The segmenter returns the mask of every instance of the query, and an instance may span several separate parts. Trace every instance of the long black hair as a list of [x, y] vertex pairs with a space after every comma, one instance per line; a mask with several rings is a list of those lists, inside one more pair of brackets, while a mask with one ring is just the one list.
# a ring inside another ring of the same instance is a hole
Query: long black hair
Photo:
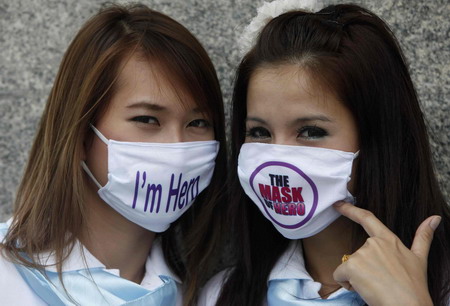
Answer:
[[[422, 221], [431, 215], [442, 215], [442, 223], [435, 232], [428, 259], [428, 281], [429, 291], [435, 305], [444, 305], [449, 298], [450, 276], [450, 212], [437, 183], [432, 164], [426, 127], [415, 89], [410, 77], [404, 56], [392, 32], [382, 20], [371, 12], [357, 5], [337, 5], [327, 7], [316, 13], [297, 11], [288, 12], [273, 19], [264, 27], [255, 45], [242, 60], [237, 72], [233, 98], [232, 125], [232, 181], [230, 194], [234, 196], [230, 204], [228, 219], [233, 221], [230, 230], [235, 238], [234, 268], [230, 270], [218, 301], [218, 305], [261, 305], [267, 291], [267, 280], [270, 272], [279, 257], [287, 248], [290, 241], [282, 237], [243, 192], [237, 179], [237, 158], [245, 136], [246, 102], [248, 83], [256, 69], [285, 64], [297, 65], [329, 88], [352, 113], [359, 129], [360, 156], [356, 170], [355, 193], [359, 207], [369, 210], [400, 238], [406, 246], [411, 246], [416, 230]], [[365, 233], [355, 227], [354, 234], [356, 242], [366, 238]], [[354, 249], [358, 249], [358, 244], [354, 242]]]

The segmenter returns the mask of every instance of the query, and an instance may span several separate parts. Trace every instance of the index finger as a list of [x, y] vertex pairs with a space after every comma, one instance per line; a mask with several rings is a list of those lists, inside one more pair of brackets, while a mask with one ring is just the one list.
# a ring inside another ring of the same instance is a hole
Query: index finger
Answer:
[[379, 236], [379, 237], [393, 234], [379, 219], [375, 217], [373, 213], [367, 210], [357, 207], [352, 204], [344, 202], [339, 202], [334, 204], [334, 208], [340, 213], [355, 222], [361, 225], [370, 237]]

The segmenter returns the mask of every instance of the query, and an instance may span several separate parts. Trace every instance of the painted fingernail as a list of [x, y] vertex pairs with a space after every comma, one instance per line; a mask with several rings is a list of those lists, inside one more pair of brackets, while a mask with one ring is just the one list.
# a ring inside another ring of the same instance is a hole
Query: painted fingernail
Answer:
[[429, 223], [429, 225], [434, 231], [438, 227], [440, 223], [442, 218], [439, 216], [437, 216], [433, 218], [432, 219]]
[[333, 205], [337, 207], [342, 206], [345, 202], [346, 201], [341, 201], [343, 200], [339, 201], [333, 204]]

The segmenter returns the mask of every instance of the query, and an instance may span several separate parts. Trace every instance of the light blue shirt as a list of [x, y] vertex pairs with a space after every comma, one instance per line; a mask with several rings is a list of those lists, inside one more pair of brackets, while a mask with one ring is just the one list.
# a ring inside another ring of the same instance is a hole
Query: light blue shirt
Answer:
[[[266, 298], [263, 303], [263, 306], [312, 305], [331, 305], [336, 306], [361, 305], [365, 304], [356, 292], [351, 291], [341, 288], [333, 293], [326, 299], [321, 298], [319, 292], [322, 285], [318, 282], [315, 282], [306, 270], [303, 255], [301, 243], [292, 242], [288, 248], [278, 260], [271, 272], [268, 279], [268, 292]], [[222, 271], [212, 278], [205, 286], [200, 295], [198, 306], [210, 306], [215, 305], [223, 285], [226, 280], [227, 271]]]
[[[36, 289], [30, 288], [30, 281], [46, 281], [41, 279], [39, 274], [31, 274], [10, 262], [5, 257], [0, 254], [0, 300], [2, 304], [9, 305], [48, 305], [41, 299], [42, 295], [36, 293]], [[127, 284], [135, 287], [134, 291], [138, 293], [144, 290], [148, 292], [153, 291], [169, 283], [173, 284], [167, 287], [175, 287], [176, 297], [176, 305], [182, 305], [181, 282], [179, 278], [173, 273], [165, 262], [161, 246], [159, 240], [155, 240], [153, 244], [151, 252], [146, 263], [146, 273], [140, 285], [134, 284]], [[77, 277], [85, 275], [87, 282], [79, 282], [67, 283], [73, 288], [84, 293], [86, 289], [79, 284], [92, 284], [91, 275], [88, 275], [82, 271], [87, 271], [86, 266], [91, 271], [102, 272], [93, 277], [107, 277], [117, 284], [117, 280], [121, 281], [120, 275], [120, 271], [116, 269], [108, 269], [83, 246], [77, 241], [72, 251], [63, 263], [62, 271], [68, 275], [78, 272]], [[52, 253], [42, 253], [36, 256], [39, 262], [50, 266], [45, 269], [50, 276], [55, 276], [57, 271], [55, 266], [56, 260]], [[6, 224], [0, 224], [0, 227], [4, 229], [0, 231], [0, 240], [3, 240], [5, 230], [11, 221]], [[126, 298], [128, 290], [125, 295], [117, 294]], [[118, 298], [115, 304], [121, 304]], [[55, 280], [54, 285], [60, 285]], [[107, 289], [113, 288], [108, 285]], [[45, 287], [44, 283], [41, 284]]]

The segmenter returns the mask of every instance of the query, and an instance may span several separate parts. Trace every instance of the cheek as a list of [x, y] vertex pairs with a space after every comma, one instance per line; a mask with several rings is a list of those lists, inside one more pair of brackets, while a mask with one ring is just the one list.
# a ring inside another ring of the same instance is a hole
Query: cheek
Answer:
[[348, 183], [347, 185], [347, 189], [349, 190], [352, 195], [355, 195], [356, 174], [357, 173], [358, 163], [358, 158], [356, 158], [353, 162], [351, 175], [351, 179]]
[[186, 132], [185, 136], [182, 137], [183, 141], [205, 141], [216, 140], [215, 135], [214, 128], [212, 127], [207, 129], [201, 130], [197, 130], [193, 129]]
[[214, 128], [210, 128], [208, 132], [206, 134], [205, 140], [215, 140], [215, 135]]
[[103, 186], [107, 183], [108, 163], [108, 156], [107, 145], [102, 142], [98, 137], [94, 136], [94, 139], [90, 142], [90, 147], [86, 148], [87, 154], [86, 163], [92, 173], [99, 183]]

